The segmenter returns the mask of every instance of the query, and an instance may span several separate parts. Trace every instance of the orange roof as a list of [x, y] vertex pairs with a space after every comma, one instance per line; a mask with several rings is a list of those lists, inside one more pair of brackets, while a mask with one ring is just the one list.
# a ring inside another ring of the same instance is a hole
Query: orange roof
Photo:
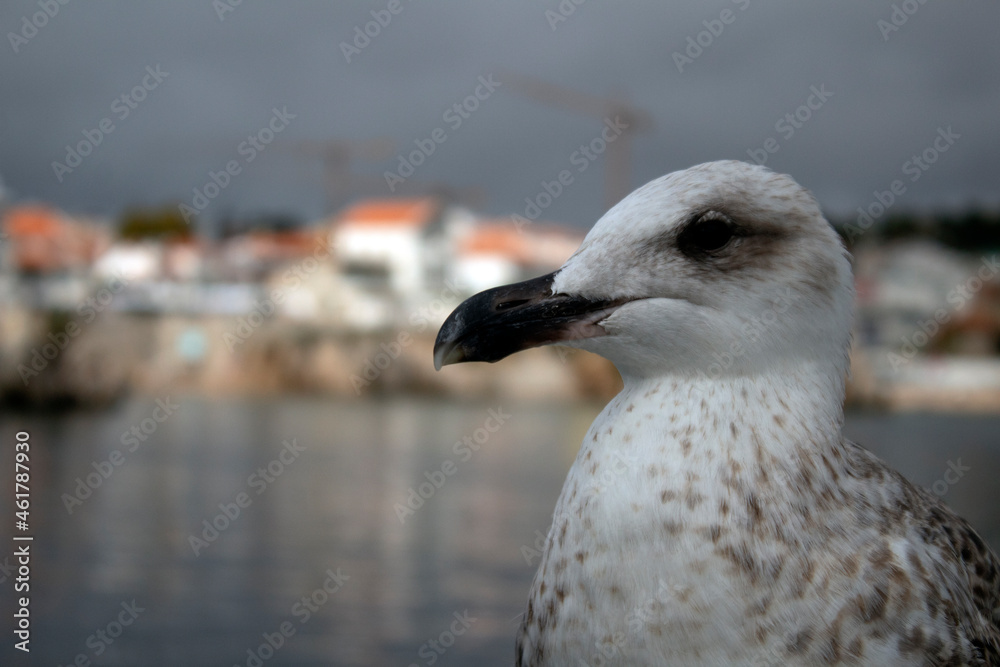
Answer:
[[31, 236], [53, 238], [59, 235], [62, 226], [59, 212], [47, 206], [34, 204], [30, 204], [9, 209], [6, 213], [3, 220], [3, 231], [13, 237], [26, 237]]
[[342, 212], [337, 219], [337, 224], [342, 224], [373, 226], [423, 226], [430, 222], [437, 208], [435, 200], [431, 198], [414, 199], [363, 200], [354, 204]]
[[527, 238], [512, 225], [492, 224], [485, 224], [476, 228], [464, 238], [460, 244], [459, 252], [463, 254], [500, 254], [514, 258], [521, 259], [528, 255]]
[[461, 240], [458, 251], [462, 255], [499, 255], [523, 265], [559, 266], [575, 251], [583, 237], [581, 233], [565, 227], [546, 223], [535, 224], [529, 228], [519, 229], [509, 220], [491, 223], [481, 223], [474, 228]]

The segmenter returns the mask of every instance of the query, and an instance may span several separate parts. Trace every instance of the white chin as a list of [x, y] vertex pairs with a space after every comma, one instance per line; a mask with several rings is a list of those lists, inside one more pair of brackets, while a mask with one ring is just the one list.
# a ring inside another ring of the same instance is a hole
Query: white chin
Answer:
[[594, 323], [591, 328], [601, 330], [601, 335], [582, 337], [559, 343], [592, 352], [608, 359], [624, 374], [639, 376], [655, 375], [710, 363], [710, 353], [713, 344], [711, 332], [719, 324], [710, 320], [715, 311], [697, 306], [683, 299], [651, 298], [628, 302], [604, 318]]

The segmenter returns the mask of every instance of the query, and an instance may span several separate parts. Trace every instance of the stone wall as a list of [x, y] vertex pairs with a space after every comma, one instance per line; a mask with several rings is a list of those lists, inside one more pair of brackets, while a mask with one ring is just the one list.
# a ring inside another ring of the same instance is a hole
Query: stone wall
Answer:
[[283, 319], [265, 319], [250, 327], [245, 318], [168, 316], [104, 313], [89, 321], [64, 315], [12, 310], [0, 318], [0, 400], [37, 404], [60, 403], [102, 403], [128, 392], [155, 394], [174, 392], [217, 394], [319, 393], [347, 397], [366, 397], [405, 392], [464, 398], [498, 395], [525, 400], [607, 399], [621, 387], [618, 374], [608, 362], [589, 354], [565, 348], [532, 349], [495, 364], [465, 364], [435, 372], [432, 360], [433, 337], [396, 331], [364, 336], [327, 325]]

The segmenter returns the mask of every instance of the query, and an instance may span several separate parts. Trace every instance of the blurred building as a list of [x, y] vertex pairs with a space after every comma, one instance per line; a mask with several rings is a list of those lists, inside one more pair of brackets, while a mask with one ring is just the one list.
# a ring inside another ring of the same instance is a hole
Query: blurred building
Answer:
[[98, 277], [105, 280], [121, 275], [127, 276], [131, 281], [143, 282], [159, 280], [163, 277], [164, 248], [162, 242], [156, 241], [148, 241], [134, 242], [120, 240], [113, 242], [94, 264], [93, 271]]
[[852, 391], [860, 402], [896, 409], [974, 409], [995, 410], [1000, 404], [1000, 278], [994, 266], [980, 256], [960, 253], [929, 241], [897, 241], [855, 249], [855, 271], [858, 300], [852, 374]]
[[[365, 329], [376, 329], [395, 321], [404, 325], [409, 314], [432, 301], [455, 305], [463, 298], [487, 288], [551, 272], [560, 266], [579, 245], [583, 235], [555, 225], [536, 223], [520, 228], [510, 220], [483, 221], [468, 209], [433, 198], [363, 200], [341, 212], [332, 225], [331, 239], [344, 282], [345, 294], [344, 316], [349, 326]], [[447, 313], [439, 312], [434, 315], [442, 320]]]
[[1000, 278], [995, 277], [992, 281], [985, 281], [981, 288], [973, 293], [971, 289], [966, 293], [971, 294], [967, 308], [962, 309], [947, 321], [942, 323], [940, 329], [932, 336], [928, 347], [931, 353], [942, 354], [957, 354], [982, 357], [1000, 357]]
[[99, 221], [75, 219], [53, 207], [41, 204], [24, 204], [6, 208], [0, 222], [0, 296], [5, 300], [12, 300], [40, 309], [67, 310], [76, 306], [88, 294], [92, 265], [110, 244], [110, 233], [107, 226]]
[[3, 267], [22, 274], [84, 273], [88, 271], [96, 258], [105, 250], [110, 242], [110, 235], [106, 226], [93, 222], [77, 220], [54, 208], [43, 204], [26, 204], [8, 208], [4, 213], [0, 227], [4, 238], [3, 251]]
[[584, 234], [559, 226], [537, 222], [519, 229], [510, 219], [484, 222], [469, 230], [460, 240], [452, 270], [452, 278], [466, 293], [471, 294], [499, 285], [523, 280], [548, 273], [560, 267], [579, 246]]
[[279, 267], [289, 262], [294, 262], [312, 254], [318, 248], [323, 248], [328, 244], [324, 230], [306, 229], [285, 230], [258, 230], [238, 235], [231, 235], [220, 242], [213, 253], [209, 274], [212, 280], [246, 282], [264, 280]]
[[465, 208], [443, 203], [433, 198], [415, 199], [365, 200], [352, 205], [340, 214], [334, 224], [333, 243], [345, 277], [369, 288], [395, 294], [407, 302], [419, 301], [442, 283], [452, 256], [453, 241], [464, 234], [475, 223], [475, 216]]
[[951, 309], [955, 306], [948, 303], [949, 292], [966, 280], [975, 269], [974, 263], [967, 257], [931, 242], [923, 241], [908, 241], [855, 249], [855, 274], [857, 294], [857, 324], [861, 343], [866, 346], [885, 348], [898, 347], [919, 327], [919, 323], [940, 309]]
[[405, 321], [407, 313], [436, 298], [442, 298], [446, 279], [454, 259], [457, 241], [473, 227], [477, 217], [468, 209], [433, 198], [412, 199], [372, 199], [359, 201], [340, 213], [332, 223], [331, 242], [345, 285], [344, 312], [348, 325], [364, 330], [385, 327], [396, 321]]

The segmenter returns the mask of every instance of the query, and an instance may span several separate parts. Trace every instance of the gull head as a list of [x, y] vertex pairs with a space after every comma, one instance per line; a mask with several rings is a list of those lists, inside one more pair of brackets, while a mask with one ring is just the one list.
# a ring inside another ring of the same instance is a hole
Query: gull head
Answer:
[[786, 365], [817, 364], [842, 377], [846, 369], [853, 300], [853, 284], [849, 258], [837, 233], [824, 218], [813, 196], [788, 176], [740, 161], [717, 161], [669, 174], [643, 185], [611, 209], [596, 223], [572, 257], [554, 273], [521, 283], [486, 290], [466, 300], [447, 318], [438, 335], [434, 350], [436, 367], [466, 361], [496, 361], [525, 348], [554, 343], [587, 349], [611, 360], [626, 379], [675, 374], [715, 377], [751, 374]]

